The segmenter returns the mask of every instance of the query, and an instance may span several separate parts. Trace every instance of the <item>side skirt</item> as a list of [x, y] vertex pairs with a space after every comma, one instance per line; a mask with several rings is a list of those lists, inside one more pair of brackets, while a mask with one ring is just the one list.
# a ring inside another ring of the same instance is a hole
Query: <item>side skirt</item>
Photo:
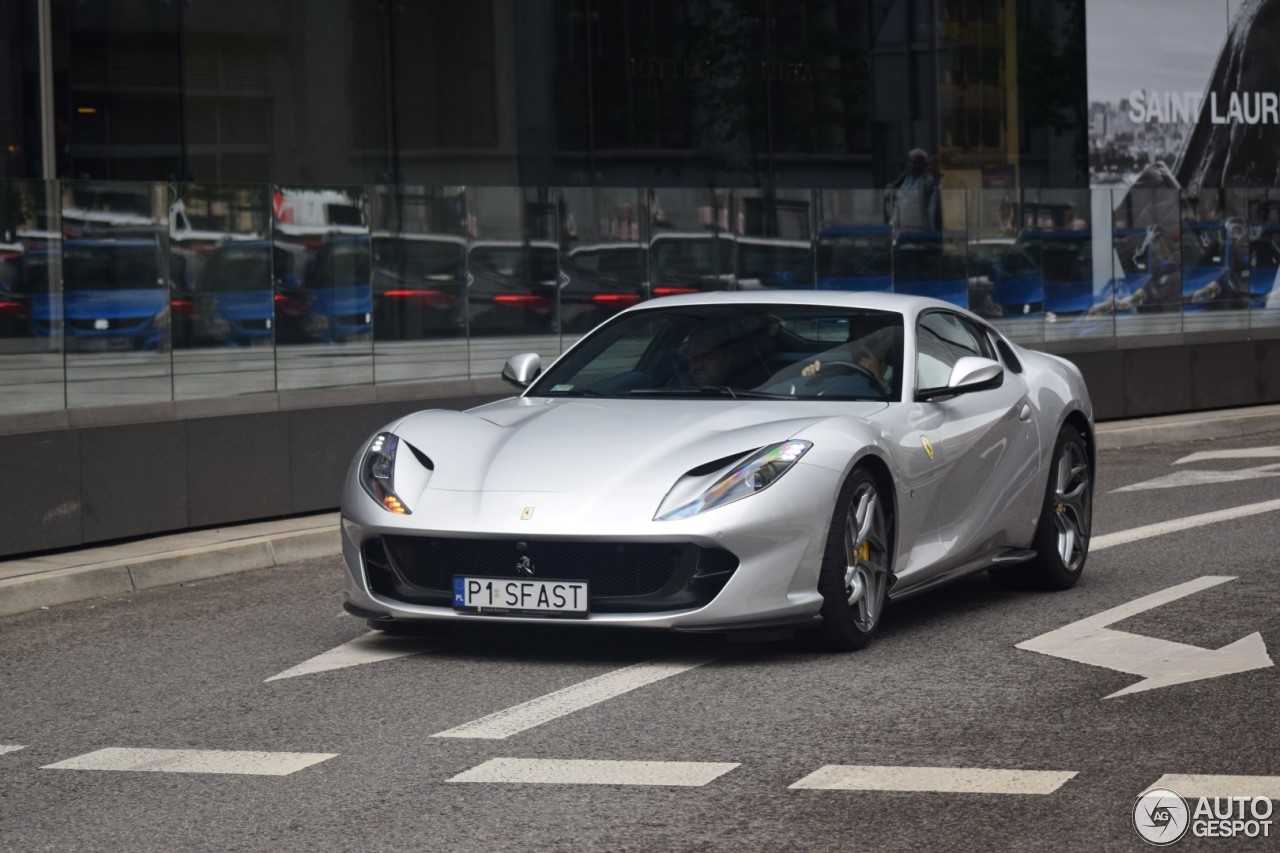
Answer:
[[943, 585], [964, 576], [998, 566], [1012, 565], [1028, 561], [1036, 556], [1035, 550], [1012, 548], [1001, 548], [983, 554], [948, 571], [907, 587], [893, 586], [888, 593], [891, 601], [901, 600]]

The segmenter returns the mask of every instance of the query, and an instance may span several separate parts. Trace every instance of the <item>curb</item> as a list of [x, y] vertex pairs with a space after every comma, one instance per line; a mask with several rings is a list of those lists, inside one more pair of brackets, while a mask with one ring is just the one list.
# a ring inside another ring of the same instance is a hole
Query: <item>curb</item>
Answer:
[[330, 557], [340, 552], [340, 540], [335, 516], [332, 524], [323, 529], [311, 529], [272, 534], [87, 565], [32, 572], [0, 581], [0, 617], [92, 599], [131, 594], [146, 589], [201, 580], [323, 557]]
[[1098, 450], [1112, 450], [1242, 437], [1280, 430], [1280, 406], [1261, 406], [1227, 411], [1198, 413], [1102, 423], [1095, 428]]
[[[141, 590], [213, 578], [258, 569], [282, 566], [305, 560], [334, 557], [342, 552], [337, 512], [289, 522], [246, 525], [225, 541], [111, 559], [112, 546], [92, 548], [68, 556], [89, 561], [78, 565], [59, 565], [57, 557], [41, 557], [0, 564], [19, 573], [0, 580], [0, 617], [89, 600], [137, 593]], [[1280, 406], [1262, 406], [1243, 409], [1100, 423], [1096, 429], [1098, 450], [1115, 450], [1242, 437], [1280, 430]], [[260, 530], [274, 526], [286, 529], [257, 535], [243, 535], [247, 529]], [[157, 538], [157, 547], [179, 539], [182, 534]], [[193, 534], [206, 540], [209, 534]], [[92, 562], [99, 553], [104, 559]]]

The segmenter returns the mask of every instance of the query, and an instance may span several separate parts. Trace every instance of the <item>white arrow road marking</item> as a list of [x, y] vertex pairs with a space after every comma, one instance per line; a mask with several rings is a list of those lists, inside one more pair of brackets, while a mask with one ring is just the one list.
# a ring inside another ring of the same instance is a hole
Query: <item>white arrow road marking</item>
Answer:
[[1264, 513], [1280, 510], [1280, 499], [1220, 510], [1145, 526], [1096, 537], [1090, 540], [1089, 549], [1091, 553], [1108, 548], [1160, 535], [1179, 532], [1216, 523], [1237, 520]]
[[1236, 578], [1228, 576], [1206, 576], [1143, 597], [1018, 644], [1017, 648], [1142, 676], [1145, 680], [1103, 698], [1110, 698], [1167, 686], [1274, 666], [1260, 634], [1255, 633], [1215, 651], [1110, 629], [1105, 626]]
[[612, 671], [543, 696], [433, 735], [439, 737], [489, 739], [503, 739], [663, 679], [682, 673], [718, 659], [722, 655], [716, 655], [675, 661], [649, 661]]
[[[1214, 484], [1280, 476], [1280, 464], [1271, 464], [1231, 471], [1206, 470], [1182, 471], [1113, 490], [1112, 493], [1155, 489]], [[1179, 465], [1203, 461], [1266, 458], [1280, 458], [1280, 447], [1259, 447], [1197, 452], [1183, 457], [1171, 464]]]
[[735, 763], [680, 762], [666, 761], [569, 760], [543, 759], [495, 758], [447, 780], [456, 783], [595, 784], [702, 787], [741, 765]]
[[1231, 471], [1201, 470], [1184, 470], [1150, 480], [1112, 490], [1113, 493], [1221, 483], [1236, 482], [1280, 476], [1280, 463]]
[[827, 765], [791, 785], [789, 789], [966, 793], [1051, 795], [1078, 772], [934, 767]]
[[1280, 802], [1280, 776], [1253, 776], [1186, 774], [1166, 774], [1146, 789], [1163, 788], [1174, 791], [1185, 798], [1197, 797], [1265, 797]]
[[0, 744], [0, 755], [20, 750], [26, 747], [22, 745], [16, 745]]
[[45, 766], [40, 769], [130, 771], [285, 776], [334, 757], [338, 754], [209, 750], [107, 748]]
[[1271, 447], [1246, 448], [1197, 452], [1181, 458], [1171, 464], [1175, 465], [1184, 464], [1194, 462], [1212, 460], [1257, 458], [1280, 458], [1280, 447]]
[[379, 631], [373, 631], [264, 680], [267, 682], [393, 659], [406, 656], [435, 652], [449, 647], [449, 644], [429, 642], [421, 638], [389, 635]]

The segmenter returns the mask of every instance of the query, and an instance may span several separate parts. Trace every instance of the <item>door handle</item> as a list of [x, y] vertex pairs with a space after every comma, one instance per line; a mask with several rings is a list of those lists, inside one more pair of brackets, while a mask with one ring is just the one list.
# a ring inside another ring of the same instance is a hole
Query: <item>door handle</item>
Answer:
[[1030, 420], [1032, 415], [1032, 410], [1029, 404], [1023, 402], [1019, 411], [1019, 421], [1026, 422]]

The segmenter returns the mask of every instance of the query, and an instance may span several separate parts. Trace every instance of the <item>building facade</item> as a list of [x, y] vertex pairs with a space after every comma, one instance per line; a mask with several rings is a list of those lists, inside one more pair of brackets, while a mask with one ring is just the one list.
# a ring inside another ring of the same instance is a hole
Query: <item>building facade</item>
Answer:
[[505, 393], [496, 376], [506, 355], [532, 350], [549, 359], [614, 312], [655, 296], [709, 289], [873, 289], [935, 295], [981, 314], [1015, 340], [1065, 354], [1084, 368], [1103, 419], [1280, 401], [1280, 194], [1274, 152], [1280, 139], [1280, 83], [1261, 70], [1280, 0], [686, 0], [6, 0], [0, 13], [0, 449], [15, 481], [40, 485], [0, 492], [0, 555], [332, 507], [353, 446], [392, 415], [429, 405], [462, 406]]

